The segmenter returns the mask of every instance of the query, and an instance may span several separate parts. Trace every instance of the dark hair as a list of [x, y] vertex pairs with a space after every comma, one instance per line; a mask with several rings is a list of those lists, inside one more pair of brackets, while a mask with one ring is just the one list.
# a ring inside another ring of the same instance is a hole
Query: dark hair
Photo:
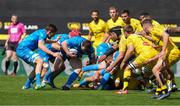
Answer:
[[50, 24], [48, 25], [47, 25], [45, 29], [48, 31], [55, 32], [53, 33], [57, 32], [57, 28], [54, 24]]
[[82, 46], [86, 47], [84, 48], [86, 49], [90, 49], [92, 45], [91, 41], [87, 40], [86, 40], [82, 42]]
[[121, 28], [123, 27], [119, 26], [117, 26], [112, 28], [108, 31], [111, 32], [117, 33], [115, 34], [118, 36], [122, 35], [121, 34]]
[[151, 24], [152, 26], [152, 19], [146, 19], [141, 22], [142, 25], [147, 24]]
[[129, 10], [122, 10], [121, 14], [127, 13], [129, 15], [130, 14]]
[[124, 28], [124, 32], [131, 33], [135, 32], [134, 31], [132, 26], [130, 25], [126, 25]]
[[142, 15], [146, 17], [146, 16], [150, 16], [151, 15], [147, 12], [143, 12], [138, 15], [142, 16]]
[[92, 9], [91, 14], [94, 12], [95, 12], [99, 15], [100, 14], [99, 10], [95, 10], [97, 9], [93, 10]]

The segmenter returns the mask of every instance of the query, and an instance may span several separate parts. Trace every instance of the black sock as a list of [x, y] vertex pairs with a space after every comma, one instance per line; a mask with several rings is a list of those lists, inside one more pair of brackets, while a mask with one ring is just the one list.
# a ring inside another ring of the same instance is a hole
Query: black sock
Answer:
[[6, 61], [5, 64], [5, 71], [6, 73], [8, 69], [10, 64], [10, 61]]
[[161, 81], [163, 85], [165, 85], [165, 81], [163, 76], [161, 72], [159, 75]]
[[18, 65], [18, 62], [16, 60], [14, 63], [14, 73], [16, 73]]

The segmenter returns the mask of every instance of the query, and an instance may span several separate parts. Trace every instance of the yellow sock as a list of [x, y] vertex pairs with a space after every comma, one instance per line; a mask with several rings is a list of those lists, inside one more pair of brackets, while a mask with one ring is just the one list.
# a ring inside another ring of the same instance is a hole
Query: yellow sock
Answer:
[[166, 87], [168, 86], [164, 85], [161, 87], [161, 90], [164, 90], [168, 88]]
[[156, 90], [155, 94], [158, 95], [159, 95], [160, 91], [161, 93], [161, 88], [157, 87], [159, 88], [156, 88]]
[[123, 77], [124, 81], [123, 86], [123, 90], [126, 90], [128, 86], [130, 77], [131, 75], [131, 70], [124, 70], [124, 76]]
[[128, 83], [130, 82], [124, 81], [123, 86], [123, 90], [126, 90], [128, 86]]

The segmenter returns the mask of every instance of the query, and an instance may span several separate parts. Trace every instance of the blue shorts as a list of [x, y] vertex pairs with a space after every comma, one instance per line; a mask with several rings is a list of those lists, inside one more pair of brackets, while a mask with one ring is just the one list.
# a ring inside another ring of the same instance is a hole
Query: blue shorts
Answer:
[[36, 59], [40, 57], [39, 54], [26, 47], [17, 47], [16, 52], [17, 56], [23, 60], [27, 63], [34, 63]]
[[39, 50], [38, 53], [43, 60], [43, 62], [44, 62], [48, 63], [49, 61], [50, 55], [49, 55], [41, 50]]
[[115, 61], [119, 54], [119, 51], [116, 51], [113, 55], [113, 61]]

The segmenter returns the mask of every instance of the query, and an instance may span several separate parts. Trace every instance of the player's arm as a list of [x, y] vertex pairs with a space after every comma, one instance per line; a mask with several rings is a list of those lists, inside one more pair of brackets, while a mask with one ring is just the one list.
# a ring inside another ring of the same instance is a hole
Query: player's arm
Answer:
[[110, 41], [111, 35], [109, 33], [105, 33], [104, 36], [103, 41], [101, 41], [106, 43]]
[[[76, 57], [76, 55], [75, 54], [71, 54], [68, 49], [68, 44], [71, 43], [67, 40], [62, 42], [62, 47], [65, 52], [67, 56], [72, 57]], [[71, 40], [70, 38], [69, 40]]]
[[91, 41], [92, 39], [93, 33], [91, 29], [92, 28], [89, 29], [88, 40]]
[[101, 56], [98, 60], [99, 63], [105, 60], [109, 55], [113, 54], [116, 50], [116, 49], [112, 47], [108, 49], [104, 54], [104, 55]]
[[49, 50], [45, 45], [45, 41], [41, 40], [39, 40], [38, 43], [38, 47], [42, 50], [48, 54], [49, 54], [55, 57], [59, 57], [59, 54], [57, 53], [55, 53]]
[[92, 37], [92, 33], [90, 31], [88, 35], [88, 40], [91, 41]]
[[22, 32], [21, 38], [19, 42], [21, 42], [26, 36], [27, 35], [26, 32], [25, 26], [22, 24], [21, 30]]
[[122, 70], [123, 68], [127, 62], [129, 58], [133, 55], [134, 49], [133, 45], [131, 43], [128, 47], [123, 60], [122, 59], [121, 68]]
[[169, 34], [168, 34], [164, 31], [162, 35], [163, 40], [163, 44], [162, 49], [159, 55], [159, 57], [161, 57], [165, 58], [166, 54], [166, 50], [169, 40]]
[[57, 50], [61, 50], [63, 48], [59, 45], [61, 44], [59, 44], [56, 42], [57, 43], [52, 43], [52, 47]]
[[119, 52], [119, 54], [115, 61], [112, 63], [114, 64], [112, 64], [108, 67], [107, 67], [106, 71], [110, 72], [111, 71], [112, 71], [115, 66], [121, 63], [123, 58], [125, 54], [124, 50], [123, 52]]
[[7, 50], [8, 44], [8, 42], [10, 38], [10, 37], [9, 33], [6, 41], [4, 46]]
[[46, 38], [46, 43], [54, 43], [59, 42], [57, 41], [61, 38], [60, 37], [59, 35], [55, 40], [47, 39]]

